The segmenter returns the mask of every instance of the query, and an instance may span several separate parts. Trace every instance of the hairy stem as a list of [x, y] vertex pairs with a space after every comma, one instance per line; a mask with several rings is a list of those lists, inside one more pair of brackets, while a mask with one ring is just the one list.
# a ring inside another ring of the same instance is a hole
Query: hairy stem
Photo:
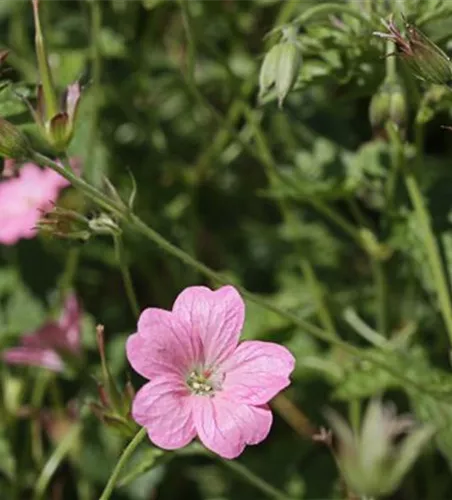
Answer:
[[130, 272], [128, 267], [126, 261], [123, 242], [122, 237], [118, 235], [114, 237], [115, 246], [116, 252], [117, 257], [123, 280], [126, 293], [131, 309], [135, 317], [138, 318], [140, 311], [133, 284]]
[[116, 483], [123, 468], [126, 463], [132, 455], [140, 443], [142, 442], [146, 435], [146, 430], [143, 426], [137, 433], [124, 450], [112, 472], [103, 492], [99, 499], [100, 500], [108, 500], [111, 496], [115, 487]]

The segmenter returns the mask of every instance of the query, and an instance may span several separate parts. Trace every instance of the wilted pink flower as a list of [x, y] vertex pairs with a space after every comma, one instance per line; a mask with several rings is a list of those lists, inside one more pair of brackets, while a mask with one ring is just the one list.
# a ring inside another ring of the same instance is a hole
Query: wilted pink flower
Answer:
[[185, 446], [197, 436], [206, 447], [225, 458], [231, 459], [240, 455], [246, 446], [259, 443], [268, 435], [272, 422], [272, 413], [266, 403], [290, 383], [289, 376], [294, 367], [295, 360], [286, 348], [270, 342], [250, 341], [238, 342], [244, 320], [245, 306], [237, 290], [231, 286], [225, 286], [214, 292], [205, 287], [189, 287], [178, 296], [171, 311], [149, 308], [143, 311], [138, 322], [138, 332], [130, 336], [127, 342], [127, 357], [135, 370], [150, 381], [139, 390], [133, 402], [132, 415], [137, 422], [147, 428], [149, 438], [157, 445], [165, 449], [175, 449]]
[[43, 367], [55, 371], [63, 371], [64, 363], [61, 354], [71, 354], [77, 356], [80, 352], [80, 308], [75, 294], [70, 294], [66, 299], [63, 310], [58, 320], [48, 322], [32, 333], [24, 335], [21, 339], [21, 346], [8, 349], [1, 354], [5, 362], [12, 364], [18, 364]]
[[69, 185], [67, 180], [49, 168], [43, 169], [32, 163], [26, 163], [21, 168], [18, 177], [8, 179], [0, 182], [0, 244], [13, 245], [20, 239], [24, 238], [28, 239], [34, 237], [36, 233], [35, 225], [44, 211], [49, 209], [56, 200], [61, 189]]

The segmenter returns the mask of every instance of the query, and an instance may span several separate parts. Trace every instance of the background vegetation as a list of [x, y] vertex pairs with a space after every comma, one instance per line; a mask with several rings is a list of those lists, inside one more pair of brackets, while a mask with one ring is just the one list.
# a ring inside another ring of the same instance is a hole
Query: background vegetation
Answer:
[[[263, 498], [263, 493], [240, 475], [242, 465], [296, 499], [346, 498], [347, 494], [328, 447], [313, 440], [304, 418], [316, 429], [327, 425], [323, 411], [329, 405], [357, 424], [366, 399], [384, 394], [399, 408], [437, 426], [438, 434], [391, 498], [434, 500], [451, 497], [452, 429], [450, 343], [444, 320], [450, 305], [449, 282], [452, 270], [451, 193], [451, 131], [440, 127], [449, 124], [452, 95], [447, 88], [418, 82], [400, 59], [386, 57], [386, 42], [372, 33], [385, 30], [379, 19], [403, 14], [447, 51], [452, 25], [452, 4], [434, 0], [322, 2], [258, 0], [178, 1], [141, 0], [65, 1], [42, 2], [42, 20], [55, 79], [60, 88], [79, 78], [85, 87], [69, 156], [80, 158], [84, 179], [104, 190], [106, 176], [125, 199], [137, 183], [136, 213], [152, 228], [190, 256], [289, 314], [282, 314], [249, 300], [244, 338], [266, 339], [286, 344], [298, 360], [293, 382], [286, 394], [295, 407], [278, 407], [271, 435], [263, 444], [248, 449], [238, 461], [238, 471], [207, 457], [180, 454], [157, 461], [152, 468], [113, 493], [115, 500]], [[0, 443], [0, 490], [2, 498], [97, 499], [127, 440], [96, 418], [86, 404], [98, 398], [95, 379], [101, 372], [94, 325], [104, 324], [110, 370], [122, 386], [129, 375], [137, 389], [143, 381], [130, 370], [124, 352], [124, 342], [137, 323], [128, 303], [111, 237], [95, 237], [84, 243], [41, 235], [13, 246], [0, 246], [0, 348], [15, 345], [22, 334], [41, 325], [57, 305], [58, 288], [71, 282], [83, 306], [84, 371], [57, 375], [34, 368], [1, 366]], [[19, 94], [33, 98], [37, 79], [32, 11], [30, 1], [2, 0], [0, 7], [0, 46], [11, 50], [1, 75], [7, 84], [0, 94], [0, 114], [27, 131], [38, 150], [53, 154], [39, 137]], [[176, 295], [187, 285], [216, 282], [140, 234], [124, 228], [125, 253], [141, 309], [147, 306], [170, 307]], [[271, 29], [288, 24], [297, 27], [296, 40], [303, 60], [282, 108], [273, 89], [259, 100], [259, 71], [265, 55], [281, 38], [281, 31]], [[438, 274], [432, 271], [431, 249], [405, 171], [409, 169], [430, 216], [446, 288], [438, 286]], [[398, 86], [390, 88], [403, 103], [384, 109], [383, 118], [369, 122], [369, 106], [389, 71], [398, 72]], [[74, 189], [67, 189], [59, 204], [94, 216], [99, 210]], [[145, 442], [123, 472], [136, 474], [155, 458], [155, 451]]]

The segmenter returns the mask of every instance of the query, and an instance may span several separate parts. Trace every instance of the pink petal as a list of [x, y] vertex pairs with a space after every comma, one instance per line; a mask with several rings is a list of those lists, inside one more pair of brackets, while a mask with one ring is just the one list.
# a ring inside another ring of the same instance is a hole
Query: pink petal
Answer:
[[58, 325], [54, 322], [48, 322], [39, 328], [35, 331], [22, 336], [21, 341], [21, 345], [28, 347], [34, 347], [42, 349], [47, 349], [54, 350], [61, 342], [62, 333]]
[[141, 313], [138, 323], [138, 333], [131, 335], [128, 339], [126, 345], [127, 357], [135, 371], [148, 378], [169, 373], [178, 374], [182, 379], [198, 363], [200, 356], [200, 339], [192, 335], [190, 328], [186, 325], [171, 312], [156, 308], [148, 308]]
[[138, 391], [133, 402], [132, 415], [135, 421], [146, 428], [151, 441], [161, 448], [170, 450], [184, 447], [193, 440], [196, 434], [192, 419], [191, 404], [191, 396], [187, 387], [179, 377], [175, 375], [155, 377], [152, 381], [146, 384]]
[[204, 396], [194, 396], [193, 411], [194, 424], [199, 437], [205, 447], [225, 458], [230, 459], [236, 458], [242, 453], [246, 445], [258, 444], [266, 438], [272, 425], [272, 413], [267, 405], [256, 407], [232, 402], [221, 396], [217, 395], [211, 398]]
[[222, 389], [229, 399], [243, 403], [257, 405], [266, 403], [291, 383], [289, 377], [295, 366], [295, 359], [288, 349], [275, 343], [258, 341], [246, 341], [241, 343], [235, 351], [218, 369], [226, 374], [222, 385]]
[[49, 349], [43, 349], [32, 347], [17, 347], [6, 350], [2, 353], [2, 357], [5, 362], [10, 364], [14, 364], [34, 366], [46, 368], [55, 371], [63, 371], [63, 362], [56, 352]]
[[173, 307], [173, 312], [191, 326], [193, 335], [199, 335], [202, 341], [206, 365], [211, 366], [219, 363], [230, 355], [236, 347], [244, 321], [245, 305], [237, 290], [231, 286], [224, 286], [214, 292], [205, 287], [198, 286], [186, 288], [177, 298]]
[[78, 81], [74, 83], [67, 86], [67, 90], [66, 101], [66, 110], [72, 123], [75, 119], [76, 112], [77, 110], [78, 104], [81, 94], [81, 87]]
[[69, 294], [66, 299], [62, 313], [58, 322], [62, 332], [62, 338], [64, 345], [61, 347], [73, 352], [78, 352], [80, 348], [80, 316], [81, 314], [80, 307], [75, 294]]

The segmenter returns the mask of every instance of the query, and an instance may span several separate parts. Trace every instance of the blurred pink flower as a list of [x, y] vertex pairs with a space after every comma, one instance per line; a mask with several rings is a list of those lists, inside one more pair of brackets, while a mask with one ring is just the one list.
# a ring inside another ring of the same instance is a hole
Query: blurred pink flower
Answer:
[[36, 233], [35, 226], [44, 211], [48, 210], [56, 200], [60, 191], [70, 183], [51, 169], [43, 169], [32, 163], [26, 163], [21, 167], [18, 177], [11, 178], [0, 182], [0, 244], [12, 245], [22, 238], [28, 239], [34, 237]]
[[47, 368], [54, 371], [63, 371], [64, 363], [61, 354], [67, 353], [77, 356], [80, 354], [80, 308], [75, 294], [70, 294], [66, 299], [63, 310], [58, 320], [48, 322], [32, 333], [24, 335], [21, 339], [21, 346], [16, 347], [5, 350], [2, 354], [3, 360], [8, 363], [35, 366]]
[[271, 342], [251, 341], [238, 342], [244, 320], [245, 306], [237, 290], [231, 286], [225, 286], [215, 291], [202, 287], [189, 287], [178, 296], [171, 311], [151, 307], [143, 311], [138, 322], [138, 332], [130, 336], [127, 342], [127, 356], [133, 368], [144, 377], [150, 379], [136, 394], [132, 408], [132, 417], [141, 425], [147, 428], [149, 438], [157, 445], [165, 449], [175, 449], [185, 446], [197, 436], [207, 448], [225, 458], [232, 459], [241, 454], [246, 446], [259, 443], [267, 437], [272, 423], [272, 413], [266, 403], [290, 383], [289, 376], [294, 368], [295, 361], [291, 353], [284, 347]]

